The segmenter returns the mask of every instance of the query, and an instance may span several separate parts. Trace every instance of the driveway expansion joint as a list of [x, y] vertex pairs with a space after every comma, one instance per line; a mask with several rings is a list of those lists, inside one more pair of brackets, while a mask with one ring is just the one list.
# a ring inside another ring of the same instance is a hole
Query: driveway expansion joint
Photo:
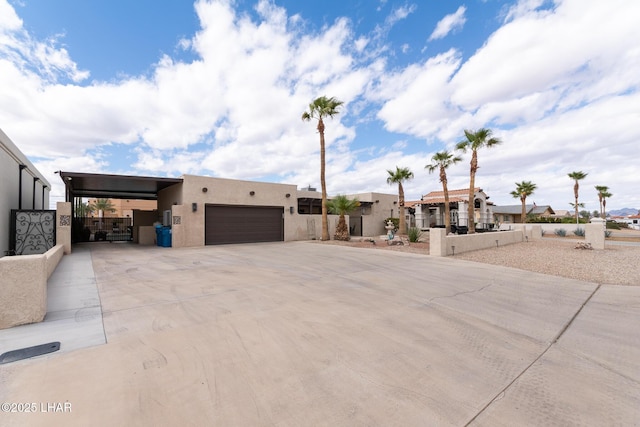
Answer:
[[463, 426], [467, 427], [474, 421], [494, 403], [506, 396], [508, 389], [530, 369], [535, 364], [555, 345], [568, 329], [586, 305], [593, 297], [600, 288], [600, 283], [597, 286], [581, 305], [578, 309], [560, 331], [556, 337], [547, 345], [545, 349], [510, 382], [501, 390], [482, 408]]

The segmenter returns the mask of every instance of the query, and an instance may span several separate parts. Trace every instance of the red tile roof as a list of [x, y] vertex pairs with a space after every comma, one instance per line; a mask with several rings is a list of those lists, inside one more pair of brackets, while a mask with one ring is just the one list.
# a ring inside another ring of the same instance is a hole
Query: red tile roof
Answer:
[[[456, 189], [452, 190], [449, 190], [448, 193], [450, 197], [455, 196], [459, 196], [468, 195], [470, 189]], [[439, 197], [444, 198], [444, 191], [433, 191], [423, 196], [423, 201], [427, 198], [435, 198]], [[482, 191], [482, 189], [476, 186], [474, 189], [476, 193]]]

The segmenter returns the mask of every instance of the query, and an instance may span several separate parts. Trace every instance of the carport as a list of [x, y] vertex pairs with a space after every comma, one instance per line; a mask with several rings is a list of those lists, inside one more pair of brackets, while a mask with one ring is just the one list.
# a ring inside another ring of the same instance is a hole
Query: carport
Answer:
[[[182, 178], [153, 177], [86, 173], [57, 171], [65, 185], [65, 201], [71, 203], [72, 209], [72, 217], [76, 217], [75, 213], [82, 202], [82, 198], [136, 199], [143, 200], [158, 200], [158, 193], [164, 189], [183, 182]], [[72, 230], [72, 242], [77, 242], [78, 231], [73, 223]]]

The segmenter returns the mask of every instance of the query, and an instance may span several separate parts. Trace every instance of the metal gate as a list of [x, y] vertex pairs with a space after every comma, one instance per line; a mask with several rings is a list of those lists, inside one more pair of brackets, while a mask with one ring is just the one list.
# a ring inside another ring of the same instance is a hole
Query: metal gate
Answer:
[[56, 210], [11, 210], [11, 220], [10, 249], [9, 254], [14, 255], [42, 254], [55, 246], [56, 242]]

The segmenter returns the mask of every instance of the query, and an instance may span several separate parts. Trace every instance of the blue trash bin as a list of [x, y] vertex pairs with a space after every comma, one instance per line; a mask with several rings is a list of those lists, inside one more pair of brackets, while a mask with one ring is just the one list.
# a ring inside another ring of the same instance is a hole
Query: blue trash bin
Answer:
[[162, 238], [163, 240], [162, 233], [162, 227], [163, 226], [157, 225], [155, 229], [156, 233], [156, 243], [158, 247], [162, 246]]
[[166, 247], [171, 247], [172, 244], [171, 239], [171, 227], [162, 227], [161, 236], [161, 245], [159, 246]]

